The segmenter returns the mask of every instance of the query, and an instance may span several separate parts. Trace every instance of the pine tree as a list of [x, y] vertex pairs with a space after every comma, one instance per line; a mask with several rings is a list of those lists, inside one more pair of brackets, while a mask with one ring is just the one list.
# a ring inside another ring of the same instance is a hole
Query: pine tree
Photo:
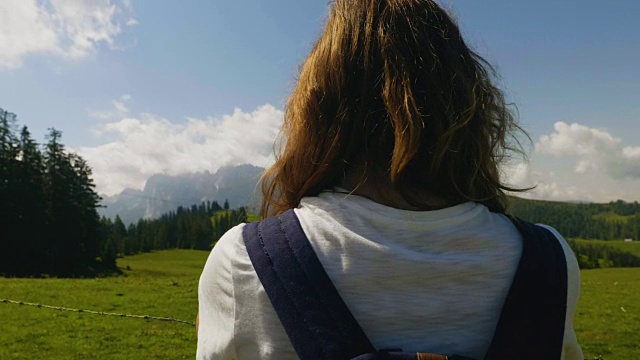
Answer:
[[75, 154], [69, 155], [73, 169], [74, 176], [73, 178], [72, 187], [75, 209], [78, 219], [80, 228], [82, 231], [78, 234], [81, 245], [84, 266], [91, 268], [100, 265], [115, 268], [115, 263], [111, 264], [98, 264], [97, 260], [102, 257], [103, 246], [102, 242], [106, 240], [99, 237], [100, 219], [97, 210], [101, 199], [95, 191], [95, 185], [92, 179], [92, 172], [86, 161], [81, 157]]
[[48, 256], [48, 269], [52, 273], [68, 276], [73, 274], [76, 269], [75, 265], [79, 258], [80, 245], [76, 235], [78, 228], [74, 221], [71, 189], [70, 185], [72, 181], [72, 168], [63, 146], [60, 142], [61, 132], [51, 128], [47, 137], [48, 141], [45, 148], [44, 160], [46, 171], [46, 176], [44, 190], [47, 203], [47, 214], [49, 221], [47, 248]]
[[19, 180], [15, 187], [15, 195], [17, 199], [14, 210], [19, 219], [16, 225], [19, 235], [13, 242], [22, 247], [15, 252], [16, 259], [25, 271], [25, 275], [38, 275], [46, 272], [46, 246], [45, 237], [47, 233], [47, 223], [46, 206], [43, 189], [44, 169], [42, 155], [36, 142], [32, 138], [26, 126], [20, 131], [20, 159], [16, 176]]
[[108, 236], [96, 211], [100, 199], [95, 191], [90, 168], [84, 159], [74, 154], [68, 154], [60, 141], [61, 133], [54, 129], [50, 129], [43, 152], [24, 126], [17, 137], [15, 134], [15, 115], [0, 109], [0, 216], [4, 224], [0, 229], [0, 273], [10, 275], [36, 275], [46, 274], [62, 276], [72, 276], [94, 272], [99, 268], [115, 270], [115, 253], [109, 249]]
[[[111, 255], [104, 252], [111, 252], [111, 248], [103, 243], [109, 240], [101, 236], [100, 227], [101, 223], [96, 210], [99, 205], [100, 198], [94, 190], [95, 186], [91, 178], [91, 170], [84, 159], [74, 154], [67, 154], [60, 141], [61, 133], [54, 129], [50, 129], [44, 159], [46, 172], [44, 192], [48, 203], [49, 235], [48, 245], [50, 250], [48, 255], [50, 267], [50, 271], [56, 274], [67, 276], [95, 270], [97, 266], [115, 268], [115, 262], [111, 262]], [[105, 259], [109, 259], [109, 264], [105, 263]], [[103, 262], [99, 265], [100, 258]]]
[[117, 215], [113, 222], [112, 228], [111, 235], [112, 240], [116, 248], [118, 254], [125, 254], [125, 239], [127, 236], [127, 230], [119, 215]]
[[127, 237], [125, 242], [124, 253], [125, 255], [129, 255], [137, 253], [140, 247], [139, 240], [137, 236], [137, 232], [136, 225], [132, 223], [128, 226], [127, 231]]
[[3, 249], [0, 252], [0, 274], [5, 273], [14, 273], [19, 265], [19, 260], [14, 256], [19, 249], [19, 246], [16, 241], [19, 234], [19, 229], [16, 225], [19, 221], [19, 216], [14, 210], [19, 200], [16, 196], [16, 188], [19, 182], [17, 177], [18, 167], [19, 145], [14, 133], [16, 116], [0, 108], [0, 217], [3, 223], [0, 229], [0, 245]]

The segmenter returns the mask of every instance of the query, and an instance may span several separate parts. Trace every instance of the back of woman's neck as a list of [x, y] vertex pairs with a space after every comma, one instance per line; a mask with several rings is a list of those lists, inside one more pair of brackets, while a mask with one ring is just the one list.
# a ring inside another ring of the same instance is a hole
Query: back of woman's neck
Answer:
[[443, 197], [437, 195], [427, 191], [416, 191], [410, 194], [411, 201], [407, 200], [404, 194], [393, 186], [390, 180], [386, 181], [373, 181], [367, 178], [359, 178], [357, 182], [353, 177], [345, 177], [339, 187], [343, 189], [350, 194], [362, 196], [383, 205], [402, 210], [419, 211], [426, 211], [446, 208], [458, 204], [453, 202], [448, 201]]

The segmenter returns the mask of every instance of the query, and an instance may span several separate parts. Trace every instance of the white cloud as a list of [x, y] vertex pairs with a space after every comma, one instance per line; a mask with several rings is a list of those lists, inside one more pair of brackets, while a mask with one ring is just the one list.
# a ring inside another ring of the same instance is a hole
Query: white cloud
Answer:
[[515, 162], [502, 167], [502, 180], [512, 187], [523, 189], [528, 188], [533, 188], [525, 192], [515, 192], [513, 195], [526, 198], [559, 201], [592, 201], [596, 200], [592, 189], [565, 184], [557, 178], [556, 174], [552, 172], [536, 170], [528, 163], [522, 162]]
[[[554, 132], [548, 135], [541, 136], [535, 147], [535, 155], [532, 159], [532, 163], [514, 162], [502, 168], [502, 180], [513, 187], [536, 187], [528, 192], [514, 195], [530, 198], [560, 201], [585, 201], [606, 202], [618, 199], [624, 199], [628, 201], [639, 200], [638, 186], [640, 186], [640, 146], [625, 146], [622, 140], [603, 130], [591, 128], [578, 124], [570, 124], [559, 122], [554, 125]], [[557, 159], [552, 161], [548, 156]]]
[[127, 96], [123, 96], [121, 101], [114, 100], [113, 103], [116, 110], [120, 113], [129, 113], [129, 110], [125, 103], [125, 102], [129, 100], [125, 97]]
[[[128, 104], [132, 99], [131, 95], [125, 94], [119, 98], [112, 101], [113, 109], [104, 111], [105, 110], [97, 110], [89, 109], [87, 110], [90, 117], [98, 119], [108, 121], [106, 120], [112, 121], [119, 120], [128, 115], [130, 111], [129, 112]], [[96, 133], [100, 134], [101, 130]]]
[[142, 188], [147, 178], [153, 174], [162, 173], [173, 175], [190, 172], [209, 171], [213, 172], [224, 165], [251, 164], [264, 167], [273, 161], [273, 145], [282, 124], [283, 112], [270, 105], [264, 105], [251, 112], [246, 112], [236, 108], [233, 113], [219, 118], [198, 119], [190, 118], [182, 125], [148, 113], [136, 117], [127, 115], [117, 120], [106, 123], [99, 130], [100, 136], [108, 135], [115, 140], [99, 146], [74, 149], [88, 161], [93, 170], [98, 192], [107, 195], [112, 195], [118, 193], [125, 188]]
[[558, 182], [554, 181], [542, 181], [537, 184], [535, 188], [524, 194], [524, 197], [535, 199], [539, 199], [555, 201], [578, 201], [591, 202], [601, 200], [595, 198], [592, 192], [587, 189], [575, 187], [570, 185], [566, 186], [562, 185]]
[[573, 155], [584, 156], [598, 154], [604, 152], [608, 153], [616, 150], [620, 144], [621, 140], [614, 137], [608, 133], [602, 130], [591, 128], [575, 123], [570, 125], [564, 122], [556, 122], [554, 125], [555, 132], [550, 135], [543, 135], [535, 146], [537, 152], [559, 156]]
[[116, 38], [122, 31], [121, 21], [130, 27], [138, 23], [134, 18], [130, 0], [116, 3], [111, 0], [3, 0], [0, 4], [0, 69], [15, 69], [21, 66], [25, 57], [31, 54], [46, 54], [68, 59], [81, 59], [92, 53], [98, 44], [103, 43], [113, 46]]
[[550, 135], [543, 135], [535, 146], [536, 153], [551, 155], [555, 157], [568, 157], [576, 160], [574, 171], [579, 174], [584, 174], [591, 171], [603, 172], [614, 178], [629, 178], [640, 179], [640, 147], [629, 146], [623, 147], [621, 139], [613, 137], [610, 133], [599, 129], [591, 128], [575, 123], [570, 125], [563, 122], [557, 122], [554, 126], [555, 132]]
[[622, 154], [624, 158], [631, 160], [635, 160], [640, 159], [640, 147], [626, 147], [622, 149]]
[[503, 182], [511, 186], [516, 187], [530, 187], [531, 170], [529, 164], [525, 162], [519, 162], [513, 163], [513, 162], [503, 166], [501, 176]]

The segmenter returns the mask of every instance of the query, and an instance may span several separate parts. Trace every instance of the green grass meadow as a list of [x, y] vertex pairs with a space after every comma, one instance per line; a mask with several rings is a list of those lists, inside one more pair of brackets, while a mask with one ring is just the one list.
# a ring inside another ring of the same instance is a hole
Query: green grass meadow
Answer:
[[586, 359], [592, 359], [598, 355], [607, 360], [614, 360], [618, 359], [631, 360], [640, 359], [640, 268], [608, 268], [608, 269], [581, 270], [581, 292], [574, 327]]
[[[0, 359], [191, 359], [195, 357], [196, 341], [195, 327], [182, 323], [103, 316], [0, 303]], [[93, 279], [14, 279], [0, 278], [0, 298], [51, 305], [108, 312], [165, 317], [194, 321], [197, 313], [197, 282], [209, 252], [202, 251], [173, 250], [136, 255], [119, 259], [118, 264], [123, 270], [124, 276]]]
[[[190, 359], [195, 357], [196, 343], [195, 327], [182, 323], [103, 316], [0, 303], [0, 359]], [[193, 321], [197, 312], [197, 282], [208, 253], [202, 251], [172, 250], [136, 255], [118, 260], [118, 264], [123, 270], [124, 276], [94, 279], [14, 279], [0, 278], [0, 298], [51, 305], [108, 312], [167, 317]], [[600, 355], [604, 360], [640, 360], [640, 268], [611, 268], [581, 271], [582, 289], [575, 327], [579, 341], [588, 360]]]

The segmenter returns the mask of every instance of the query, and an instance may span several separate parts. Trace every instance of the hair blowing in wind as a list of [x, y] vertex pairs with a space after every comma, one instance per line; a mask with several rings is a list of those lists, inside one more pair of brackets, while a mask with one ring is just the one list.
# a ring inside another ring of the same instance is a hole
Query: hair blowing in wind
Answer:
[[297, 206], [303, 197], [317, 195], [320, 191], [343, 184], [345, 177], [356, 175], [360, 183], [389, 184], [419, 211], [434, 207], [418, 194], [436, 194], [448, 205], [469, 201], [480, 202], [493, 211], [505, 212], [507, 200], [505, 191], [520, 191], [501, 183], [499, 166], [513, 152], [522, 153], [516, 134], [521, 131], [501, 91], [494, 83], [496, 75], [491, 65], [468, 47], [452, 17], [435, 2], [428, 0], [337, 0], [332, 5], [325, 28], [302, 66], [297, 83], [286, 105], [281, 147], [276, 150], [276, 160], [263, 177], [262, 217], [277, 214]]

